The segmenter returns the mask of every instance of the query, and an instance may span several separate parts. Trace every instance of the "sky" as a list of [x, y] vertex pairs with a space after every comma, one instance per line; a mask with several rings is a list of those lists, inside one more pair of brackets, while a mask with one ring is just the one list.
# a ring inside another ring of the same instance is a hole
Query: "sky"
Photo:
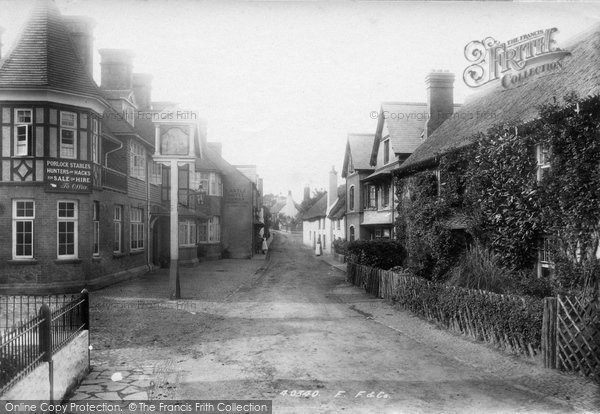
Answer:
[[[99, 48], [124, 48], [134, 50], [134, 71], [153, 74], [153, 100], [175, 101], [199, 114], [207, 123], [208, 141], [222, 141], [224, 158], [232, 164], [256, 164], [259, 175], [264, 179], [264, 193], [285, 194], [291, 190], [296, 201], [301, 201], [303, 187], [325, 188], [332, 165], [338, 172], [342, 168], [347, 136], [350, 132], [375, 133], [375, 115], [384, 101], [426, 102], [424, 78], [432, 70], [448, 70], [456, 75], [454, 100], [459, 103], [475, 91], [465, 85], [461, 75], [469, 63], [464, 56], [464, 48], [469, 42], [490, 36], [502, 42], [541, 29], [555, 27], [560, 30], [555, 37], [557, 45], [600, 21], [600, 3], [572, 2], [520, 2], [458, 2], [312, 1], [246, 1], [136, 0], [56, 0], [62, 13], [91, 16], [95, 21], [95, 80], [100, 83]], [[0, 0], [0, 25], [6, 29], [3, 41], [5, 51], [12, 44], [32, 5], [32, 1]]]

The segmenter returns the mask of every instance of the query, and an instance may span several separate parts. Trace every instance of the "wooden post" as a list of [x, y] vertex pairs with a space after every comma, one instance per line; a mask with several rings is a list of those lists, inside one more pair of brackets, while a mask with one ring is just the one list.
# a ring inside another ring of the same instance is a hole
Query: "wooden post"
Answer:
[[544, 367], [555, 369], [557, 365], [556, 364], [557, 342], [556, 344], [557, 322], [557, 299], [554, 297], [546, 297], [544, 300], [541, 343]]
[[179, 182], [178, 173], [178, 164], [177, 160], [171, 160], [170, 193], [170, 260], [169, 283], [169, 296], [171, 300], [177, 300], [181, 298], [180, 289], [178, 256], [179, 254], [178, 227], [179, 223], [178, 216], [178, 192]]

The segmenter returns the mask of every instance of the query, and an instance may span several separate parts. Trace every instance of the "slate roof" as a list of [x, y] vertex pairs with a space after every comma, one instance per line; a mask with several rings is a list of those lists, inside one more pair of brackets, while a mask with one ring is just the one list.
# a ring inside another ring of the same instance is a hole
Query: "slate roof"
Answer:
[[70, 92], [74, 92], [97, 97], [101, 96], [99, 89], [91, 77], [86, 71], [73, 46], [61, 15], [53, 1], [47, 0], [38, 0], [35, 4], [29, 18], [23, 28], [13, 48], [0, 63], [0, 88], [38, 88], [43, 87]]
[[327, 203], [327, 191], [321, 195], [321, 197], [303, 214], [302, 219], [304, 221], [313, 221], [317, 219], [326, 217]]
[[353, 168], [356, 170], [373, 170], [373, 168], [370, 164], [370, 158], [373, 147], [375, 136], [374, 134], [368, 134], [350, 133], [348, 135], [343, 167], [342, 172], [342, 177], [346, 177], [349, 164], [352, 163]]
[[562, 103], [565, 95], [575, 91], [580, 98], [600, 94], [600, 25], [596, 25], [575, 38], [558, 46], [572, 54], [564, 58], [562, 70], [530, 81], [522, 86], [512, 89], [506, 89], [497, 82], [468, 99], [455, 115], [446, 121], [425, 141], [413, 153], [398, 170], [401, 175], [432, 165], [438, 155], [471, 144], [475, 133], [485, 132], [495, 124], [531, 121], [539, 116], [539, 105], [555, 102]]
[[427, 118], [427, 103], [390, 102], [382, 102], [378, 120], [375, 144], [371, 156], [371, 165], [376, 163], [379, 144], [384, 137], [382, 133], [383, 125], [386, 124], [389, 132], [391, 150], [397, 154], [404, 154], [411, 153], [422, 143], [422, 136]]
[[337, 190], [337, 194], [338, 196], [336, 202], [330, 211], [328, 217], [334, 220], [340, 219], [344, 217], [346, 212], [346, 188], [345, 184], [339, 186]]

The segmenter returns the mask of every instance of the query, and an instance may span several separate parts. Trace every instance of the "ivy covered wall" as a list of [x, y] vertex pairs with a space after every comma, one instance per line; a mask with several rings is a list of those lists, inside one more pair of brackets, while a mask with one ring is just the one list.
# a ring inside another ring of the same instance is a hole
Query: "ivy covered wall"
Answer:
[[[415, 274], [431, 279], [444, 279], [452, 267], [456, 265], [466, 244], [474, 241], [498, 255], [502, 266], [514, 273], [535, 271], [540, 244], [546, 236], [549, 240], [553, 265], [552, 278], [560, 289], [585, 288], [597, 289], [599, 267], [596, 255], [600, 238], [600, 96], [581, 100], [568, 95], [565, 106], [550, 105], [540, 108], [540, 118], [528, 123], [514, 122], [492, 128], [486, 133], [473, 137], [474, 145], [440, 156], [438, 170], [421, 171], [396, 180], [399, 203], [396, 225], [396, 233], [408, 252], [408, 266]], [[541, 173], [538, 164], [540, 150], [551, 167]], [[456, 220], [465, 222], [465, 233], [456, 230]]]

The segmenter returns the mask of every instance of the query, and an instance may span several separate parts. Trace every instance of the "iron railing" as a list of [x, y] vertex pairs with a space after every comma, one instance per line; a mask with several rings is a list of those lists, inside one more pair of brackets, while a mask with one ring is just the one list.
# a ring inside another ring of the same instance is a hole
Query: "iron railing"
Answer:
[[[0, 303], [6, 303], [14, 306], [19, 312], [14, 311], [9, 319], [14, 323], [21, 320], [19, 325], [0, 331], [0, 395], [43, 362], [52, 360], [52, 355], [57, 352], [74, 338], [79, 332], [89, 329], [89, 294], [85, 289], [80, 295], [68, 297], [64, 296], [25, 297], [11, 298], [0, 298]], [[39, 307], [34, 315], [26, 320], [17, 319], [31, 314], [32, 306], [39, 303]], [[15, 305], [21, 304], [20, 308]]]
[[21, 378], [26, 375], [39, 365], [44, 360], [44, 351], [40, 346], [41, 325], [46, 321], [43, 317], [36, 316], [15, 329], [4, 333], [0, 337], [0, 394], [10, 387]]
[[13, 295], [11, 296], [0, 296], [0, 336], [11, 331], [20, 326], [25, 322], [38, 315], [39, 310], [42, 304], [47, 304], [53, 311], [62, 307], [76, 298], [76, 295], [46, 295], [42, 296], [24, 295]]

